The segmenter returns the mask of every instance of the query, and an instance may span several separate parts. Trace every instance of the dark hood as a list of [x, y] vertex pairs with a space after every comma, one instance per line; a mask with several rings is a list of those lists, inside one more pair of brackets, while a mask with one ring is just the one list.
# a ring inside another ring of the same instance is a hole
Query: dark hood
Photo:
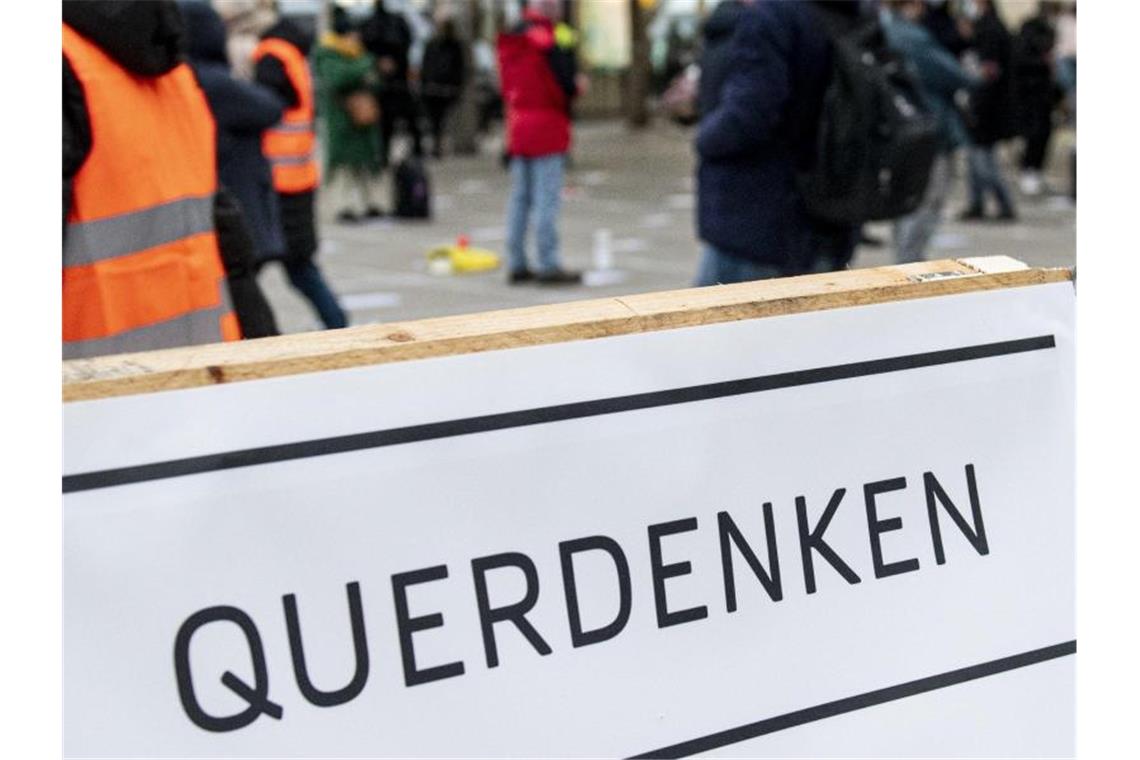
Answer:
[[744, 10], [743, 4], [738, 0], [723, 0], [706, 20], [702, 32], [705, 40], [720, 40], [732, 35]]
[[219, 15], [209, 3], [198, 0], [181, 0], [179, 4], [185, 23], [188, 36], [188, 52], [191, 60], [229, 65], [226, 49], [226, 32], [224, 23]]
[[288, 42], [298, 48], [305, 57], [309, 55], [313, 42], [313, 37], [295, 22], [287, 18], [282, 18], [261, 35], [262, 39], [278, 38]]
[[168, 72], [183, 60], [185, 48], [185, 28], [179, 9], [173, 0], [83, 0], [69, 0], [62, 3], [62, 20], [83, 36], [94, 43], [124, 68], [138, 75], [152, 77]]

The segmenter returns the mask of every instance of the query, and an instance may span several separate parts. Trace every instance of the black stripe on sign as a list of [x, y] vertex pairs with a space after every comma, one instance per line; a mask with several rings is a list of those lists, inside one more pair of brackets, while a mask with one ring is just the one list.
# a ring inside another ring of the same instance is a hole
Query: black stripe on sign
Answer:
[[63, 493], [69, 493], [222, 470], [472, 434], [693, 402], [867, 376], [1054, 348], [1054, 335], [1035, 337], [857, 362], [708, 384], [502, 413], [220, 453], [121, 468], [63, 476]]
[[682, 758], [820, 720], [1010, 671], [1066, 656], [1076, 654], [1076, 640], [1062, 643], [963, 668], [795, 711], [676, 744], [634, 756], [633, 760], [644, 758]]

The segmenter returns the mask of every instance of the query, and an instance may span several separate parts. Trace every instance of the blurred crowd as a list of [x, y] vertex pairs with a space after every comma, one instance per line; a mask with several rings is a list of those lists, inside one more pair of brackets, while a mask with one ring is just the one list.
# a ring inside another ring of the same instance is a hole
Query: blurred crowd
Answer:
[[[63, 338], [65, 359], [278, 334], [274, 316], [256, 281], [260, 270], [274, 262], [283, 266], [290, 282], [328, 329], [347, 326], [348, 318], [317, 264], [316, 193], [328, 183], [341, 206], [337, 217], [342, 223], [394, 214], [422, 219], [430, 214], [420, 121], [426, 113], [433, 156], [442, 156], [444, 125], [469, 75], [471, 52], [459, 43], [452, 18], [439, 17], [414, 81], [408, 57], [414, 40], [407, 20], [377, 0], [368, 18], [354, 19], [336, 6], [328, 30], [315, 39], [313, 24], [277, 14], [273, 3], [260, 0], [153, 2], [91, 0], [63, 3]], [[396, 209], [383, 209], [376, 199], [375, 185], [391, 161], [391, 148], [397, 129], [409, 133], [410, 153], [394, 170]]]
[[[511, 0], [518, 11], [490, 45], [447, 12], [411, 17], [378, 0], [368, 7], [328, 4], [328, 18], [281, 16], [271, 0], [91, 0], [63, 2], [63, 339], [66, 358], [274, 335], [277, 323], [257, 281], [266, 266], [280, 266], [326, 328], [345, 327], [349, 319], [318, 265], [317, 193], [326, 193], [338, 224], [356, 224], [389, 216], [422, 219], [432, 215], [428, 159], [441, 157], [503, 116], [502, 158], [511, 178], [505, 202], [507, 285], [576, 285], [582, 276], [561, 266], [559, 219], [577, 99], [590, 90], [564, 0]], [[955, 211], [964, 221], [1016, 220], [1019, 200], [1051, 192], [1043, 172], [1055, 126], [1076, 123], [1075, 3], [1043, 0], [1016, 30], [1007, 28], [999, 0], [720, 0], [699, 27], [699, 45], [688, 45], [673, 28], [663, 37], [660, 103], [681, 123], [696, 124], [696, 229], [702, 245], [694, 284], [708, 285], [845, 268], [859, 242], [874, 244], [865, 224], [890, 220], [897, 261], [921, 261], [945, 213], [954, 182], [967, 182], [968, 205]], [[1005, 176], [1015, 153], [1019, 176]], [[1069, 192], [1075, 199], [1075, 150]]]
[[[849, 44], [883, 62], [894, 55], [918, 89], [913, 109], [927, 112], [937, 126], [938, 144], [932, 161], [916, 150], [912, 161], [879, 168], [923, 180], [923, 196], [910, 212], [893, 217], [893, 243], [899, 263], [922, 260], [943, 215], [960, 164], [966, 167], [968, 205], [957, 212], [961, 221], [1014, 221], [1018, 204], [996, 150], [1006, 144], [1016, 149], [1020, 197], [1030, 198], [1049, 192], [1043, 172], [1056, 124], [1076, 124], [1076, 3], [1043, 0], [1015, 32], [1006, 28], [999, 0], [891, 0], [785, 3], [750, 0], [722, 0], [702, 26], [702, 43], [693, 65], [676, 73], [662, 101], [679, 122], [698, 124], [698, 235], [704, 244], [697, 284], [711, 284], [842, 268], [848, 264], [858, 242], [883, 243], [867, 237], [861, 222], [883, 220], [871, 213], [818, 214], [811, 209], [814, 191], [801, 180], [821, 163], [820, 145], [851, 126], [825, 109], [838, 50]], [[1067, 192], [1075, 200], [1075, 155], [1073, 151]]]

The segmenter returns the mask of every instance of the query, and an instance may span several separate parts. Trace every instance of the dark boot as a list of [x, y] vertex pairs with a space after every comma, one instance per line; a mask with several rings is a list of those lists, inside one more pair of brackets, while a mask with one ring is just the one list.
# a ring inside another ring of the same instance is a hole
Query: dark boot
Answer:
[[581, 283], [582, 277], [580, 273], [561, 269], [556, 269], [548, 271], [541, 272], [536, 275], [536, 279], [539, 284], [548, 285], [575, 285]]

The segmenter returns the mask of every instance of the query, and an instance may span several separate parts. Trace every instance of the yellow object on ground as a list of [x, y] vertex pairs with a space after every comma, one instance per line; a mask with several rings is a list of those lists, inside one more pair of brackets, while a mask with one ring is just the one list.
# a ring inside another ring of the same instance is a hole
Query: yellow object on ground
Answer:
[[439, 274], [468, 273], [493, 270], [499, 267], [501, 258], [497, 253], [486, 249], [474, 248], [454, 244], [434, 248], [427, 253], [430, 272]]

